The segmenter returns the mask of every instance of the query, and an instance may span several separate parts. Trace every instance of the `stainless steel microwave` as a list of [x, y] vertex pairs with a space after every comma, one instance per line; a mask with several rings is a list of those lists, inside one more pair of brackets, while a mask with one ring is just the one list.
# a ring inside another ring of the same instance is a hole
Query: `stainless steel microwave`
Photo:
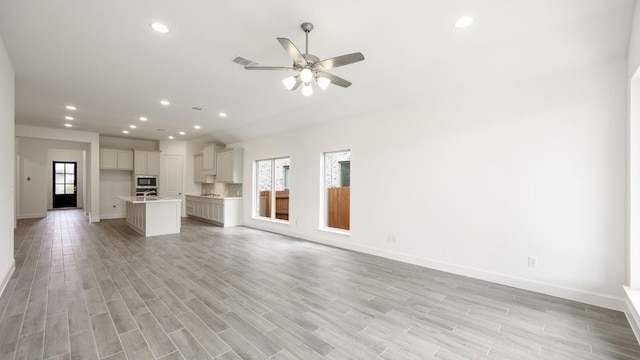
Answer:
[[158, 187], [158, 183], [157, 178], [156, 176], [136, 176], [135, 179], [136, 182], [135, 187], [137, 188], [154, 189]]

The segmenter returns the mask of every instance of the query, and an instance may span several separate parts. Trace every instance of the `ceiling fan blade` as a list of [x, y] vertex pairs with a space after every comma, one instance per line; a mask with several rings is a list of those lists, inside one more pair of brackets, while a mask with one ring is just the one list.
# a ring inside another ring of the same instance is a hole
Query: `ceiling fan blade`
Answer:
[[282, 46], [287, 52], [290, 58], [297, 64], [301, 66], [306, 66], [307, 62], [302, 54], [297, 48], [289, 39], [283, 38], [276, 38]]
[[319, 77], [322, 77], [326, 78], [330, 80], [332, 84], [346, 88], [352, 85], [352, 83], [344, 79], [339, 77], [322, 71], [318, 71], [317, 73]]
[[328, 70], [334, 68], [351, 64], [360, 61], [364, 60], [364, 55], [359, 52], [355, 53], [339, 56], [332, 58], [326, 59], [314, 64], [314, 68], [320, 70]]
[[301, 84], [302, 86], [302, 81], [301, 81], [299, 76], [296, 77], [296, 82], [292, 89], [290, 90], [293, 91], [300, 87]]
[[289, 67], [285, 67], [265, 66], [245, 66], [244, 68], [247, 70], [284, 70], [288, 71], [295, 70], [294, 68]]

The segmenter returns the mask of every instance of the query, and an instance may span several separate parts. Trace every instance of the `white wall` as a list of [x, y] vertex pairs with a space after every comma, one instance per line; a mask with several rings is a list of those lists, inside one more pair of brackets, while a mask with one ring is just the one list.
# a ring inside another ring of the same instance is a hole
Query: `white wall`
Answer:
[[77, 163], [76, 171], [77, 193], [77, 208], [83, 208], [84, 198], [84, 151], [79, 150], [59, 149], [47, 149], [47, 163], [46, 161], [47, 169], [46, 171], [47, 175], [47, 209], [53, 209], [53, 172], [52, 165], [53, 161], [73, 162]]
[[138, 150], [157, 151], [158, 149], [158, 141], [124, 138], [104, 136], [99, 136], [100, 148], [125, 149], [133, 149]]
[[[78, 184], [79, 188], [85, 187], [84, 174], [83, 151], [89, 151], [90, 147], [89, 143], [17, 137], [17, 151], [20, 156], [17, 177], [19, 191], [18, 198], [18, 218], [29, 218], [46, 217], [47, 209], [51, 208], [52, 178], [51, 160], [79, 161], [78, 174], [80, 178]], [[83, 204], [86, 189], [80, 189], [83, 194], [77, 198], [79, 207]]]
[[101, 219], [107, 219], [124, 218], [126, 215], [125, 202], [117, 198], [120, 196], [132, 196], [132, 171], [108, 170], [100, 170], [100, 213]]
[[[231, 145], [245, 148], [244, 191], [244, 220], [246, 225], [532, 290], [618, 309], [623, 307], [621, 285], [625, 282], [626, 236], [626, 160], [625, 106], [626, 60], [620, 60], [537, 79], [509, 87], [468, 93], [331, 123]], [[351, 179], [351, 235], [334, 234], [318, 229], [320, 213], [320, 160], [322, 151], [352, 150]], [[255, 159], [291, 156], [290, 225], [283, 225], [251, 218], [253, 163]], [[538, 257], [539, 268], [527, 267], [528, 256]], [[397, 244], [386, 243], [387, 234], [397, 235]]]
[[[100, 203], [99, 198], [99, 135], [95, 133], [80, 131], [20, 125], [15, 125], [15, 136], [24, 138], [42, 139], [43, 142], [49, 140], [67, 142], [68, 146], [82, 146], [87, 152], [85, 163], [87, 171], [85, 173], [85, 210], [88, 215], [91, 222], [96, 222], [100, 221], [99, 207]], [[23, 170], [25, 163], [29, 167], [37, 168], [39, 164], [31, 164], [22, 160], [23, 164], [21, 166]], [[36, 201], [44, 203], [46, 209], [46, 195], [43, 195]], [[46, 161], [46, 151], [44, 156], [38, 156], [36, 160], [40, 162]], [[18, 200], [22, 205], [24, 201], [20, 199], [20, 194], [18, 194]], [[53, 146], [53, 148], [65, 148], [60, 146]], [[24, 176], [19, 171], [18, 176]], [[46, 190], [46, 183], [42, 185]], [[25, 191], [20, 188], [21, 193]]]
[[[14, 160], [15, 150], [14, 144], [15, 102], [15, 75], [3, 42], [0, 37], [0, 168], [10, 171], [15, 168]], [[14, 221], [14, 203], [8, 199], [14, 199], [14, 178], [10, 176], [0, 177], [0, 188], [4, 189], [5, 201], [0, 206], [0, 295], [4, 290], [8, 281], [15, 268], [13, 235]]]

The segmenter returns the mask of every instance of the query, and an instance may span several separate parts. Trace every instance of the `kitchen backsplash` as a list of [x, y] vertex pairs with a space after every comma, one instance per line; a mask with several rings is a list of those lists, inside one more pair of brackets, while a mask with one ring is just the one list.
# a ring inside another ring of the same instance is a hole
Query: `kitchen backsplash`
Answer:
[[242, 189], [242, 184], [211, 183], [202, 183], [202, 194], [215, 194], [231, 196], [243, 196]]

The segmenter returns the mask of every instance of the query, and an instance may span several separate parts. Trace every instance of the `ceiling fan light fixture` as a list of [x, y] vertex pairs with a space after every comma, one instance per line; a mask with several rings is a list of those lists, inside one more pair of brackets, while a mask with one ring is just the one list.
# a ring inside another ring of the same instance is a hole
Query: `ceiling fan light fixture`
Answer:
[[331, 82], [330, 79], [329, 79], [325, 77], [318, 77], [316, 80], [317, 83], [320, 88], [324, 91], [326, 91]]
[[296, 83], [296, 79], [292, 76], [291, 76], [282, 80], [282, 81], [284, 85], [287, 90], [292, 90]]
[[301, 81], [305, 84], [309, 84], [313, 78], [314, 76], [313, 72], [309, 68], [305, 68], [300, 71], [300, 77]]
[[305, 96], [310, 96], [313, 94], [313, 90], [311, 85], [310, 84], [306, 84], [302, 86], [302, 95]]

